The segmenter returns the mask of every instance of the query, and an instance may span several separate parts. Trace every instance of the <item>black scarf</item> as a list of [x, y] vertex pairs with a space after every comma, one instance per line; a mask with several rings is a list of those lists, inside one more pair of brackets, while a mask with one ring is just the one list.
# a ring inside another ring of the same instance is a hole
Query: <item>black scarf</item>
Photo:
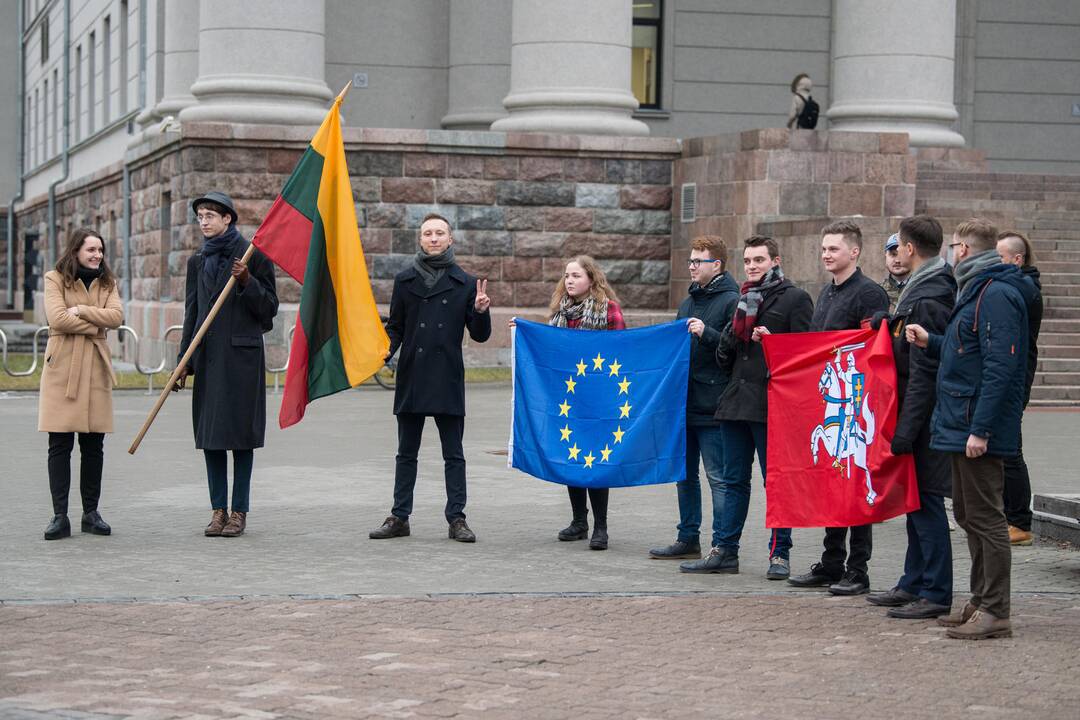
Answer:
[[428, 255], [422, 250], [418, 251], [414, 259], [414, 267], [421, 277], [426, 287], [430, 290], [445, 273], [446, 269], [454, 265], [454, 248], [451, 244], [443, 253], [435, 255]]
[[88, 291], [94, 279], [100, 278], [102, 272], [101, 267], [95, 268], [89, 268], [77, 263], [76, 273], [76, 277], [83, 282]]
[[201, 251], [203, 258], [203, 271], [209, 282], [209, 286], [213, 287], [219, 275], [228, 264], [236, 244], [242, 237], [234, 225], [230, 225], [228, 229], [220, 235], [206, 239]]

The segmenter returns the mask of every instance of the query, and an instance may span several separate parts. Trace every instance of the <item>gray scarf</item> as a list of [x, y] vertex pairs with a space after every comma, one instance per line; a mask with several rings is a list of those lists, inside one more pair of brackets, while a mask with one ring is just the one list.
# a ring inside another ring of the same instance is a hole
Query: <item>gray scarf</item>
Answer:
[[911, 290], [923, 282], [930, 276], [939, 271], [946, 266], [945, 260], [939, 256], [927, 261], [915, 271], [911, 273], [902, 287], [897, 303], [898, 307]]
[[597, 301], [590, 293], [583, 301], [576, 301], [567, 295], [562, 298], [559, 309], [555, 312], [549, 321], [549, 325], [564, 328], [569, 327], [569, 321], [579, 321], [577, 329], [597, 330], [608, 329], [608, 301]]
[[958, 298], [962, 295], [966, 285], [986, 268], [1001, 263], [1001, 258], [997, 253], [996, 249], [990, 249], [969, 257], [957, 264], [954, 270], [954, 276], [958, 285]]
[[428, 255], [422, 250], [418, 251], [414, 259], [413, 266], [420, 275], [426, 287], [430, 290], [445, 273], [446, 269], [454, 265], [454, 248], [451, 244], [445, 251], [437, 255]]

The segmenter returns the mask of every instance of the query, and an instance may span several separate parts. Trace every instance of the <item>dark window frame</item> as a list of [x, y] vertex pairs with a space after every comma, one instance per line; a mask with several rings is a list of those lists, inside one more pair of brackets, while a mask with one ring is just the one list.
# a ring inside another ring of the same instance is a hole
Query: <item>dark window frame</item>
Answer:
[[656, 72], [655, 83], [656, 99], [655, 103], [640, 103], [639, 110], [661, 110], [663, 106], [663, 34], [664, 0], [652, 0], [658, 4], [657, 18], [632, 17], [632, 26], [654, 27], [656, 32]]

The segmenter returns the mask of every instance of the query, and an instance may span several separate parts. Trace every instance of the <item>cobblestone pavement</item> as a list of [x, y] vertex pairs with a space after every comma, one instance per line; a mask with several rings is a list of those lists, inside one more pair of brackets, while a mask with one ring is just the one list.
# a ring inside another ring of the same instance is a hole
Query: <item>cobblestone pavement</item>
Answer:
[[[389, 512], [396, 433], [389, 393], [369, 388], [318, 401], [301, 424], [286, 431], [268, 428], [267, 447], [257, 452], [248, 534], [236, 540], [203, 538], [201, 531], [209, 516], [202, 457], [192, 449], [189, 396], [173, 396], [136, 456], [124, 452], [153, 400], [135, 391], [116, 396], [117, 433], [107, 440], [102, 513], [115, 529], [108, 539], [76, 533], [69, 541], [45, 542], [40, 536], [51, 514], [45, 470], [46, 437], [36, 432], [36, 395], [0, 394], [0, 495], [7, 511], [0, 527], [0, 718], [443, 717], [870, 717], [1077, 717], [1080, 628], [1080, 553], [1044, 543], [1014, 550], [1015, 639], [978, 643], [947, 642], [936, 625], [888, 620], [861, 599], [837, 599], [765, 580], [764, 496], [756, 482], [737, 576], [680, 575], [676, 563], [646, 560], [647, 548], [672, 541], [678, 513], [671, 485], [613, 491], [610, 514], [611, 550], [599, 553], [553, 539], [570, 515], [565, 490], [506, 469], [509, 388], [496, 386], [469, 387], [465, 445], [469, 476], [469, 520], [480, 541], [470, 546], [447, 541], [437, 434], [430, 423], [422, 450], [412, 537], [376, 542], [365, 537]], [[1078, 491], [1080, 412], [1028, 412], [1024, 439], [1036, 491]], [[872, 579], [876, 588], [889, 588], [900, 573], [906, 540], [902, 518], [875, 527]], [[801, 571], [820, 556], [821, 530], [796, 530], [792, 569]], [[967, 589], [967, 547], [960, 532], [953, 537], [957, 591]], [[70, 505], [73, 518], [80, 511], [77, 490]]]

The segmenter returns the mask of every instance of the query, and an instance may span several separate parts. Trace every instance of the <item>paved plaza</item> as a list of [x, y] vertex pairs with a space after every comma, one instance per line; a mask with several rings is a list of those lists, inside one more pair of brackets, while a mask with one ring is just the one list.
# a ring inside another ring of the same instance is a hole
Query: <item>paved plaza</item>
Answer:
[[[0, 395], [0, 494], [6, 511], [0, 534], [0, 718], [634, 717], [706, 717], [1075, 717], [1080, 698], [1080, 552], [1044, 543], [1014, 550], [1014, 639], [979, 643], [948, 642], [934, 623], [891, 621], [861, 598], [839, 599], [765, 580], [764, 497], [756, 480], [738, 576], [696, 576], [677, 573], [677, 563], [646, 559], [647, 548], [673, 540], [677, 506], [671, 485], [612, 491], [609, 551], [591, 553], [583, 543], [558, 543], [553, 536], [570, 518], [565, 490], [506, 468], [510, 389], [504, 385], [473, 385], [468, 390], [465, 446], [469, 477], [469, 521], [480, 541], [467, 546], [447, 540], [437, 431], [429, 422], [421, 457], [411, 537], [386, 542], [366, 538], [389, 512], [396, 436], [391, 393], [370, 387], [317, 401], [301, 424], [285, 431], [268, 427], [267, 447], [257, 452], [248, 532], [237, 540], [201, 536], [209, 515], [203, 463], [190, 438], [190, 394], [173, 395], [135, 457], [125, 451], [154, 399], [136, 391], [116, 394], [116, 433], [107, 439], [101, 514], [114, 526], [111, 538], [82, 535], [47, 544], [40, 536], [51, 514], [45, 467], [46, 438], [36, 432], [37, 396], [17, 393]], [[1080, 412], [1030, 411], [1025, 419], [1025, 445], [1036, 492], [1077, 492]], [[876, 527], [871, 579], [876, 589], [890, 587], [899, 574], [906, 540], [902, 518]], [[796, 530], [792, 569], [799, 573], [820, 555], [821, 530]], [[966, 590], [967, 546], [960, 531], [954, 537], [957, 591]], [[70, 513], [80, 512], [75, 490]]]

